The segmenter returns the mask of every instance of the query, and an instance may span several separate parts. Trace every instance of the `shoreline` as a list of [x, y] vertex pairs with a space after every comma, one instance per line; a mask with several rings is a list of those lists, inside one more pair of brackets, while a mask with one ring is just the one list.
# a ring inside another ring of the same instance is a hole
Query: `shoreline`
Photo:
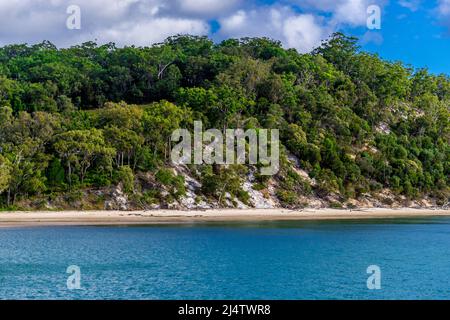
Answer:
[[84, 226], [95, 225], [99, 226], [118, 225], [144, 225], [167, 224], [180, 224], [202, 222], [253, 222], [270, 221], [325, 220], [366, 219], [400, 218], [450, 216], [450, 209], [402, 208], [369, 208], [351, 209], [309, 208], [301, 210], [277, 209], [214, 209], [202, 211], [198, 210], [187, 211], [173, 210], [133, 211], [34, 211], [8, 212], [0, 212], [0, 228], [15, 227], [60, 226]]

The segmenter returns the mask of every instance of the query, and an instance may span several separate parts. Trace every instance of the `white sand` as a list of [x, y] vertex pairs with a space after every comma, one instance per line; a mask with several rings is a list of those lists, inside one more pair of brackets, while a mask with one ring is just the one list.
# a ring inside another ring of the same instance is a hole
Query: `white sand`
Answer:
[[424, 209], [402, 208], [395, 209], [379, 208], [346, 210], [334, 209], [310, 209], [298, 210], [276, 209], [250, 209], [246, 210], [234, 209], [225, 209], [198, 211], [159, 210], [151, 211], [79, 211], [45, 212], [41, 211], [27, 212], [0, 212], [0, 227], [35, 226], [64, 225], [122, 225], [141, 224], [180, 223], [225, 221], [260, 221], [283, 220], [306, 220], [339, 219], [387, 218], [410, 217], [450, 216], [450, 209]]

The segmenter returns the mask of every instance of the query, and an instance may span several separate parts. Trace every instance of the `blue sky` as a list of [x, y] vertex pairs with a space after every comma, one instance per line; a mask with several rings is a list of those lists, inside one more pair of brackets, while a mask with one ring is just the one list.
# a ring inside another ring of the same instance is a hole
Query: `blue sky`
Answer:
[[[364, 49], [371, 52], [377, 53], [384, 58], [391, 60], [399, 60], [414, 67], [428, 67], [431, 72], [436, 73], [446, 73], [450, 75], [450, 15], [440, 20], [436, 11], [437, 5], [437, 1], [422, 1], [415, 10], [403, 7], [396, 2], [392, 2], [383, 9], [381, 29], [377, 32], [383, 39], [379, 42], [360, 43]], [[365, 30], [348, 28], [345, 31], [360, 37], [366, 32]]]
[[[450, 0], [178, 0], [0, 0], [0, 45], [15, 43], [36, 43], [47, 39], [61, 48], [92, 40], [99, 43], [114, 42], [119, 46], [128, 45], [144, 46], [163, 41], [168, 36], [178, 34], [208, 35], [216, 41], [231, 37], [266, 36], [281, 41], [286, 48], [294, 47], [300, 52], [308, 52], [337, 30], [359, 37], [362, 48], [390, 60], [400, 60], [416, 68], [427, 67], [434, 73], [450, 73]], [[370, 30], [367, 25], [368, 14], [366, 9], [375, 4], [380, 11], [380, 29]]]

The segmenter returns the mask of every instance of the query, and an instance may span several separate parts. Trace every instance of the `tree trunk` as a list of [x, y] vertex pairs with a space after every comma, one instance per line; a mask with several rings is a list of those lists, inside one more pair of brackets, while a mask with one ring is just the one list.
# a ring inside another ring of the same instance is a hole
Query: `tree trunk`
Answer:
[[72, 173], [70, 161], [68, 161], [68, 174], [69, 186], [71, 189], [72, 185], [72, 182], [71, 177]]

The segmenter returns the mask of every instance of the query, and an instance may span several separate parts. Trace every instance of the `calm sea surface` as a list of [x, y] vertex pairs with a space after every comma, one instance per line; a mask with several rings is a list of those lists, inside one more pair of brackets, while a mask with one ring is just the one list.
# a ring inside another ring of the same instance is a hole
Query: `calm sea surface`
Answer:
[[[53, 227], [0, 229], [0, 298], [5, 299], [387, 299], [450, 299], [450, 218], [428, 218], [423, 219], [409, 219], [303, 222], [280, 222], [178, 225], [137, 227]], [[381, 268], [381, 290], [367, 289], [367, 267], [375, 264]], [[67, 267], [77, 265], [81, 272], [81, 290], [67, 289]]]

